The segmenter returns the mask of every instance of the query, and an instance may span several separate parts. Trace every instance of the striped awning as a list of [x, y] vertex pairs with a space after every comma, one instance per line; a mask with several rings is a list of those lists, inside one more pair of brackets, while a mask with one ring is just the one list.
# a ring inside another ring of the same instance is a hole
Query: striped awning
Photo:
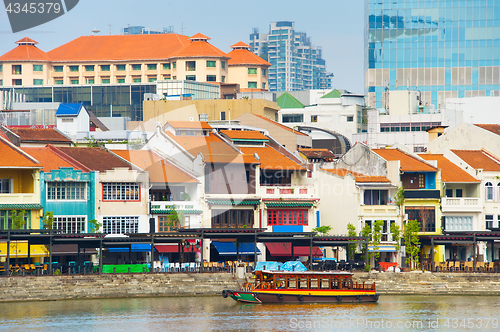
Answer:
[[397, 251], [394, 245], [378, 245], [378, 250], [376, 250], [374, 246], [370, 245], [368, 247], [368, 251], [371, 252], [397, 252]]
[[288, 201], [273, 201], [271, 202], [265, 202], [266, 207], [312, 207], [314, 203], [310, 202], [306, 202]]
[[256, 199], [208, 199], [207, 202], [212, 205], [224, 205], [241, 206], [258, 205], [260, 204], [260, 200]]
[[[200, 214], [204, 211], [200, 210], [197, 210], [190, 209], [186, 210], [176, 210], [177, 212], [181, 212], [181, 211], [185, 214]], [[152, 208], [151, 213], [154, 214], [169, 214], [173, 211], [172, 210], [158, 209], [153, 210]]]
[[43, 206], [39, 204], [0, 204], [0, 210], [34, 210], [43, 209]]

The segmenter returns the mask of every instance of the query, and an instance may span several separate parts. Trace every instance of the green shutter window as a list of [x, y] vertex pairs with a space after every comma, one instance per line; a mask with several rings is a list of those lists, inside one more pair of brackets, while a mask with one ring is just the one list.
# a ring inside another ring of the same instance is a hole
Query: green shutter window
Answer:
[[43, 70], [43, 65], [33, 65], [33, 71], [42, 72]]
[[257, 73], [257, 68], [248, 68], [248, 74], [251, 75], [256, 75]]
[[110, 71], [110, 65], [102, 65], [100, 66], [101, 70], [102, 71]]
[[86, 78], [86, 83], [89, 84], [94, 84], [95, 80], [92, 78], [88, 78], [87, 80]]
[[141, 64], [132, 64], [132, 70], [137, 71], [141, 70], [142, 66]]
[[248, 82], [248, 88], [252, 88], [253, 89], [257, 88], [257, 82]]
[[120, 64], [122, 65], [116, 65], [116, 70], [119, 71], [125, 71], [126, 69], [126, 65], [124, 64]]
[[262, 84], [262, 89], [266, 89], [266, 84], [264, 81]]
[[33, 85], [43, 85], [43, 79], [33, 79]]
[[79, 70], [79, 66], [69, 66], [70, 71], [73, 72], [78, 72]]
[[55, 81], [54, 79], [54, 84], [58, 85], [62, 85], [63, 84], [63, 80], [61, 79], [56, 79]]
[[265, 76], [266, 74], [266, 69], [263, 68], [262, 71], [262, 75]]
[[86, 65], [85, 67], [85, 71], [89, 72], [93, 72], [95, 67], [94, 65]]
[[110, 83], [110, 79], [108, 78], [103, 78], [102, 81], [103, 84], [109, 84]]
[[125, 83], [125, 79], [123, 78], [118, 78], [117, 81], [117, 83]]
[[221, 61], [221, 68], [224, 69], [225, 69], [225, 63], [226, 65], [225, 61]]
[[147, 64], [147, 69], [150, 70], [157, 70], [157, 64]]
[[133, 83], [141, 83], [141, 78], [133, 78]]
[[0, 72], [3, 72], [3, 65], [0, 64]]
[[1, 78], [0, 80], [0, 86], [4, 85], [3, 84], [3, 80]]
[[63, 72], [63, 66], [55, 66], [53, 67], [55, 72]]
[[169, 63], [164, 63], [163, 65], [163, 69], [166, 70], [170, 70], [171, 68], [171, 64]]
[[207, 75], [206, 81], [209, 82], [215, 82], [216, 80], [216, 75]]
[[71, 79], [70, 82], [70, 84], [79, 84], [79, 79]]
[[173, 68], [176, 69], [176, 62], [173, 62]]
[[150, 82], [156, 82], [157, 80], [157, 78], [148, 78], [148, 82], [152, 83]]
[[196, 76], [194, 75], [186, 75], [186, 80], [196, 81]]
[[206, 62], [206, 66], [210, 68], [215, 68], [216, 66], [216, 61], [207, 60]]

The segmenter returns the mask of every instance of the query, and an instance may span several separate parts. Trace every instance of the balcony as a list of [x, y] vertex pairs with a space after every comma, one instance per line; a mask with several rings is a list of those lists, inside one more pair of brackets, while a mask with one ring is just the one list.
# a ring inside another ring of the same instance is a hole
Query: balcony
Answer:
[[393, 218], [393, 219], [398, 217], [397, 211], [397, 207], [394, 205], [364, 205], [360, 206], [360, 215], [363, 216], [372, 216], [376, 217], [380, 216], [382, 218]]
[[439, 190], [426, 190], [422, 189], [420, 190], [406, 190], [404, 191], [404, 195], [405, 199], [440, 199], [441, 195]]
[[19, 193], [9, 193], [7, 194], [0, 194], [0, 202], [3, 204], [9, 203], [24, 204], [34, 204], [32, 203], [38, 204], [40, 203], [39, 196], [38, 194], [30, 193], [21, 194]]
[[259, 194], [263, 198], [272, 198], [295, 199], [302, 199], [311, 198], [315, 197], [315, 190], [313, 186], [261, 186]]
[[480, 198], [472, 197], [443, 197], [441, 203], [443, 213], [444, 212], [481, 212], [483, 208], [482, 207], [482, 203]]
[[190, 201], [151, 201], [151, 214], [166, 214], [173, 209], [174, 205], [177, 211], [181, 210], [185, 213], [201, 213], [202, 210], [200, 205]]

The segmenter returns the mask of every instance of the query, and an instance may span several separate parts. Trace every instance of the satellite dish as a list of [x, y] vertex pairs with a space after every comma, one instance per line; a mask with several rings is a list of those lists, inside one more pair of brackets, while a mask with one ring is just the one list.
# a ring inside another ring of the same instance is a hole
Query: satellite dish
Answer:
[[93, 29], [95, 30], [92, 30], [92, 35], [95, 35], [99, 33], [101, 31], [97, 29]]

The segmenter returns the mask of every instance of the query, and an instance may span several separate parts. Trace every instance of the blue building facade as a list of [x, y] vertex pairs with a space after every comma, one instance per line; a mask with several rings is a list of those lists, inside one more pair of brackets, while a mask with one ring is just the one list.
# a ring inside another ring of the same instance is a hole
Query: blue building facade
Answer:
[[61, 230], [65, 233], [81, 233], [94, 231], [88, 221], [96, 218], [96, 198], [95, 194], [96, 186], [95, 172], [83, 172], [80, 170], [75, 170], [71, 167], [62, 167], [57, 170], [51, 170], [51, 172], [41, 172], [40, 180], [41, 190], [41, 204], [44, 208], [44, 212], [53, 212], [54, 218], [54, 223], [53, 228]]
[[485, 96], [500, 96], [500, 0], [487, 0], [365, 0], [365, 92], [368, 106], [382, 108], [385, 102], [386, 90], [398, 90], [407, 89], [420, 91], [422, 105], [433, 105], [438, 108], [444, 106], [446, 98]]

